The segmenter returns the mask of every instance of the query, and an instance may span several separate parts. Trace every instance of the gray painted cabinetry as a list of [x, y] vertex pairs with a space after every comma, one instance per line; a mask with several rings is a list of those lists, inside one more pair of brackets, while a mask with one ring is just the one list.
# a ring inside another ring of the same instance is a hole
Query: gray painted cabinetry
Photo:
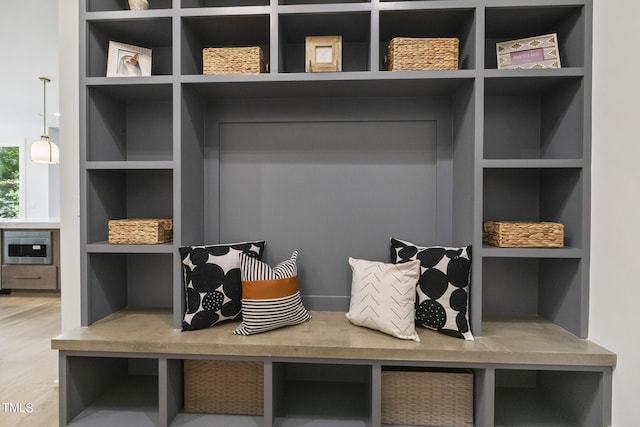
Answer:
[[[489, 345], [496, 329], [485, 330], [493, 318], [510, 319], [502, 324], [510, 333], [534, 319], [542, 319], [578, 343], [588, 336], [591, 64], [591, 0], [426, 0], [422, 1], [344, 0], [151, 0], [149, 11], [128, 11], [125, 0], [86, 0], [81, 8], [81, 116], [82, 322], [90, 331], [107, 316], [153, 309], [172, 313], [157, 328], [179, 328], [184, 308], [178, 246], [261, 239], [267, 240], [266, 262], [275, 263], [299, 249], [301, 291], [310, 310], [346, 311], [350, 293], [349, 256], [388, 262], [389, 236], [423, 245], [474, 246], [470, 308], [476, 345]], [[380, 425], [380, 372], [388, 367], [467, 368], [474, 370], [475, 426], [604, 426], [610, 422], [611, 366], [554, 363], [553, 356], [541, 363], [494, 362], [390, 361], [362, 358], [338, 360], [327, 354], [309, 358], [257, 356], [265, 365], [265, 417], [181, 414], [182, 360], [196, 355], [171, 356], [153, 351], [70, 349], [61, 344], [61, 423], [97, 425], [103, 412], [121, 425], [328, 426]], [[456, 37], [460, 40], [459, 71], [388, 72], [382, 69], [389, 41], [395, 37]], [[482, 245], [483, 220], [557, 221], [566, 225], [564, 249], [505, 249]], [[497, 70], [495, 42], [557, 32], [563, 68], [548, 70]], [[203, 47], [261, 46], [271, 71], [258, 75], [201, 75]], [[158, 245], [108, 245], [107, 220], [137, 217], [174, 218], [174, 243]], [[112, 40], [153, 49], [152, 76], [106, 78], [108, 42]], [[343, 35], [343, 71], [339, 73], [303, 73], [306, 35]], [[349, 387], [322, 379], [342, 370], [350, 373]], [[329, 404], [346, 389], [357, 391], [346, 406]], [[274, 402], [284, 395], [290, 405], [273, 413]], [[322, 407], [322, 414], [304, 414], [308, 407]]]

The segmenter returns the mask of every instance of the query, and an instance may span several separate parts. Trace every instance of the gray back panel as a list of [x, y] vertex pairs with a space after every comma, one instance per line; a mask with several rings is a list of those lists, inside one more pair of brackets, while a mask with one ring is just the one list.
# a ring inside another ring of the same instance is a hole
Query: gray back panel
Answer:
[[350, 293], [350, 274], [347, 262], [349, 256], [388, 262], [389, 236], [397, 236], [426, 242], [435, 240], [437, 187], [436, 162], [436, 123], [427, 120], [402, 122], [228, 123], [220, 126], [220, 233], [222, 242], [262, 238], [267, 240], [266, 261], [273, 264], [289, 257], [293, 249], [300, 249], [299, 274], [302, 291], [324, 297], [347, 297]]

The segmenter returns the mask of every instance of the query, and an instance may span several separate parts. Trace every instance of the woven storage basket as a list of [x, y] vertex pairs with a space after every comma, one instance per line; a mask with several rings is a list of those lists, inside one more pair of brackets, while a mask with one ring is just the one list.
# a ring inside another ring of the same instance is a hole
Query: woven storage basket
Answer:
[[410, 38], [398, 37], [391, 40], [388, 50], [388, 54], [386, 68], [390, 71], [399, 71], [408, 70], [412, 71], [427, 70], [458, 70], [459, 39], [455, 38]]
[[459, 372], [402, 371], [382, 371], [382, 424], [391, 424], [434, 426], [469, 427], [473, 426], [473, 373], [465, 371]]
[[563, 247], [564, 243], [564, 227], [562, 224], [550, 222], [528, 222], [506, 221], [485, 221], [483, 227], [483, 242], [490, 245], [501, 247]]
[[108, 223], [108, 241], [112, 244], [155, 244], [171, 242], [173, 238], [173, 219], [121, 219], [119, 220], [110, 220]]
[[258, 74], [266, 71], [263, 50], [259, 47], [241, 47], [237, 48], [207, 48], [203, 49], [203, 74]]
[[228, 414], [241, 415], [263, 415], [264, 410], [263, 367], [262, 362], [202, 360], [184, 360], [184, 411], [191, 413]]

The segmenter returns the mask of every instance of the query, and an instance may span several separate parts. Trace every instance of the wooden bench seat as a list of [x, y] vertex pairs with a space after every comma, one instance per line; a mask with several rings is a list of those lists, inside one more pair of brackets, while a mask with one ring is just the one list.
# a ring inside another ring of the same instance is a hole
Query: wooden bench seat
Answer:
[[172, 328], [172, 318], [169, 312], [123, 310], [88, 327], [69, 331], [53, 339], [51, 348], [65, 351], [131, 353], [152, 353], [158, 355], [200, 355], [244, 357], [322, 358], [345, 360], [413, 361], [470, 364], [501, 364], [579, 366], [616, 366], [616, 355], [590, 341], [577, 338], [560, 327], [538, 318], [483, 322], [483, 336], [471, 342], [453, 338], [425, 329], [417, 328], [422, 342], [402, 340], [371, 330], [350, 324], [342, 312], [313, 311], [311, 320], [304, 324], [246, 337], [231, 334], [238, 322], [231, 322], [200, 331], [182, 332]]

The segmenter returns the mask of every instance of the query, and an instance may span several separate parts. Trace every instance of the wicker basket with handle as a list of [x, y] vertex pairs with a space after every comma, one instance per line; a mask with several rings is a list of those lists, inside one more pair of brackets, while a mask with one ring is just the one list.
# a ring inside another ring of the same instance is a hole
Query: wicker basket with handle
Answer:
[[386, 59], [386, 69], [390, 71], [401, 71], [405, 70], [409, 71], [430, 70], [458, 70], [459, 42], [458, 38], [416, 38], [396, 37], [389, 43], [388, 56]]

